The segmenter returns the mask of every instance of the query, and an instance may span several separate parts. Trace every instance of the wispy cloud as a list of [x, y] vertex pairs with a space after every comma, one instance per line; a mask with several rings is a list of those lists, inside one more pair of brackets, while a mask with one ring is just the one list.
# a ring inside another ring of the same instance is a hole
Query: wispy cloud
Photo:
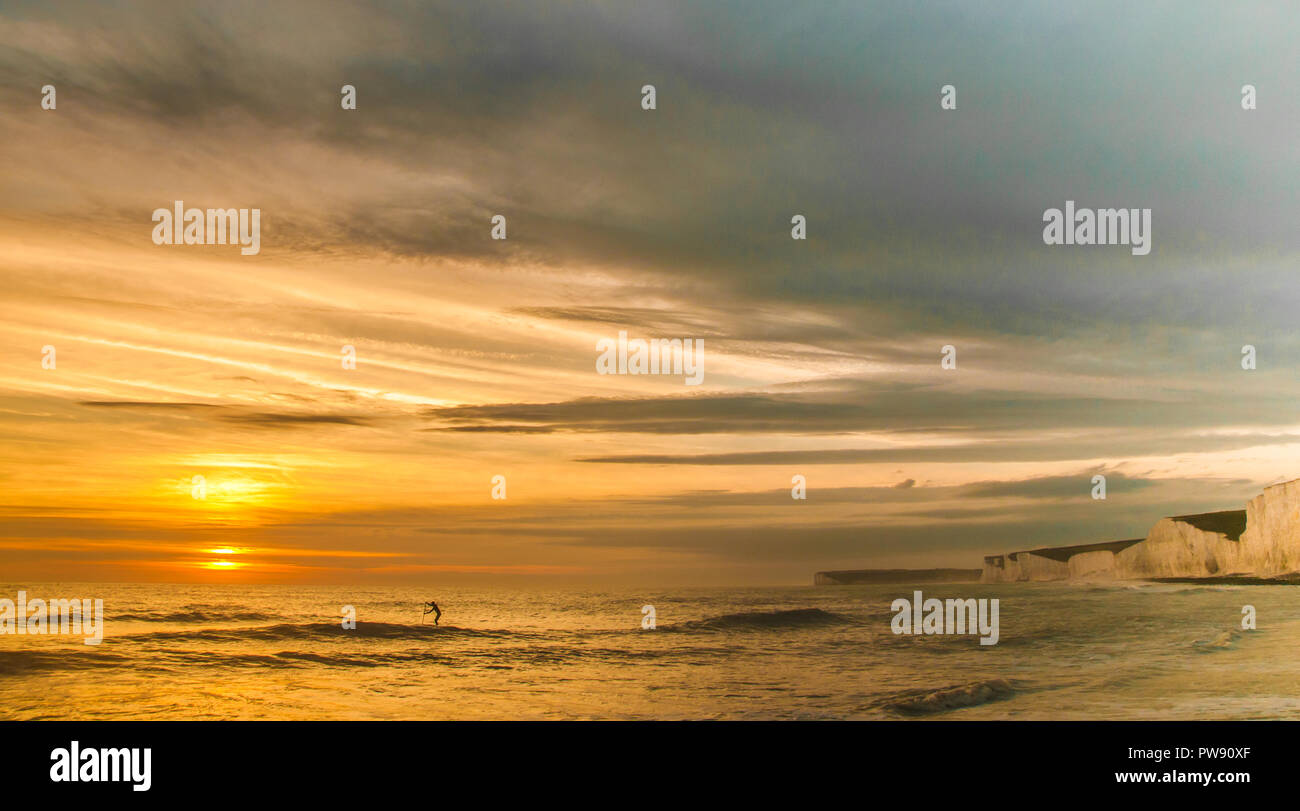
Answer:
[[[0, 14], [0, 286], [0, 474], [8, 523], [0, 565], [23, 576], [70, 577], [111, 559], [115, 576], [163, 577], [174, 546], [248, 532], [267, 549], [366, 549], [403, 558], [371, 566], [330, 556], [279, 564], [293, 577], [485, 574], [715, 576], [725, 571], [802, 583], [811, 569], [906, 562], [960, 563], [990, 547], [1129, 537], [1161, 513], [1236, 505], [1253, 487], [1294, 473], [1300, 339], [1292, 328], [1296, 306], [1298, 130], [1292, 8], [1100, 3], [1067, 11], [1024, 3], [960, 13], [943, 3], [792, 7], [774, 3], [281, 2], [234, 1], [215, 8], [148, 0], [46, 4], [22, 0]], [[1066, 201], [1153, 208], [1155, 251], [1143, 258], [1098, 249], [1060, 253], [1041, 244], [1041, 211]], [[263, 210], [262, 254], [244, 258], [222, 246], [153, 246], [149, 213], [172, 202]], [[677, 379], [595, 375], [596, 341], [619, 333], [704, 340], [705, 384], [688, 393]], [[1078, 500], [1079, 477], [1100, 469], [1111, 478], [1107, 509]], [[1260, 110], [1236, 116], [1236, 89], [1247, 80], [1260, 87]], [[784, 488], [794, 474], [809, 476], [809, 500], [796, 506]], [[940, 113], [938, 88], [958, 83], [958, 114]], [[57, 85], [58, 110], [40, 110], [39, 87]], [[807, 216], [809, 240], [790, 240], [792, 214]], [[641, 110], [639, 88], [656, 84], [659, 109]], [[508, 217], [509, 239], [489, 238], [492, 215]], [[341, 85], [357, 87], [358, 109], [340, 109]], [[490, 499], [493, 475], [509, 480], [508, 500]], [[1240, 368], [1244, 344], [1258, 348], [1258, 370]], [[957, 347], [957, 369], [939, 369], [942, 346]], [[205, 501], [190, 494], [195, 475], [214, 488]], [[57, 369], [41, 368], [45, 346], [57, 349]]]

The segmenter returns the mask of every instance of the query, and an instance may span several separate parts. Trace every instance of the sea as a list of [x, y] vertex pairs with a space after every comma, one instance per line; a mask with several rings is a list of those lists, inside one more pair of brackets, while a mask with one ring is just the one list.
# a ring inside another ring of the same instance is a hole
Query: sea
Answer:
[[[1295, 586], [1172, 584], [965, 584], [581, 590], [26, 583], [0, 584], [0, 598], [103, 599], [105, 617], [103, 642], [86, 646], [81, 636], [0, 634], [0, 719], [495, 719], [895, 719], [1300, 719], [1300, 593]], [[928, 599], [999, 599], [999, 633], [996, 645], [980, 645], [978, 634], [908, 635], [893, 633], [891, 603], [918, 590]], [[438, 625], [420, 609], [431, 598], [443, 611]], [[1256, 629], [1243, 630], [1243, 610], [1254, 614]], [[355, 611], [355, 628], [343, 627], [347, 606]]]

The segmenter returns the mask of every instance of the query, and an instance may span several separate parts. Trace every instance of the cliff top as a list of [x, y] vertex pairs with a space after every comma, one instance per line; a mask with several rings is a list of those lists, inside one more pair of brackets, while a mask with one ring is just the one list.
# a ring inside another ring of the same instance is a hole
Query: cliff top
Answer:
[[1171, 520], [1187, 523], [1199, 530], [1207, 532], [1223, 534], [1231, 540], [1239, 540], [1246, 527], [1246, 510], [1232, 510], [1170, 517]]
[[1015, 561], [1017, 554], [1032, 554], [1062, 562], [1067, 562], [1069, 558], [1080, 553], [1096, 551], [1110, 551], [1116, 553], [1146, 539], [1139, 538], [1060, 547], [1049, 547], [1010, 553], [1009, 557]]

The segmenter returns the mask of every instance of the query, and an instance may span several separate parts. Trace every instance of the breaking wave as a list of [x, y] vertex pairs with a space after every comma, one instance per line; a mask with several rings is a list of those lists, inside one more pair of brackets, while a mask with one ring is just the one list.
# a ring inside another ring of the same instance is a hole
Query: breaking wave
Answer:
[[0, 675], [15, 675], [31, 672], [66, 669], [96, 669], [108, 666], [125, 666], [133, 664], [136, 660], [131, 656], [96, 650], [88, 649], [71, 653], [43, 651], [11, 650], [0, 651]]
[[1202, 652], [1213, 652], [1219, 650], [1229, 649], [1235, 646], [1241, 636], [1240, 632], [1229, 630], [1220, 633], [1212, 639], [1206, 640], [1197, 640], [1192, 643], [1194, 648]]
[[278, 616], [257, 612], [239, 611], [227, 612], [192, 610], [166, 612], [148, 612], [115, 614], [105, 617], [110, 621], [132, 622], [179, 623], [250, 622], [276, 620]]
[[263, 626], [235, 628], [213, 628], [191, 631], [160, 631], [133, 636], [133, 639], [164, 640], [225, 641], [257, 640], [262, 641], [338, 639], [354, 639], [431, 640], [448, 636], [471, 637], [507, 637], [518, 635], [507, 630], [485, 630], [462, 628], [446, 625], [411, 625], [392, 623], [359, 621], [354, 629], [344, 629], [340, 622], [318, 623], [285, 623]]
[[882, 701], [879, 706], [905, 716], [927, 716], [1008, 699], [1016, 696], [1017, 688], [1013, 683], [1005, 679], [993, 679], [951, 686], [935, 690], [914, 690]]

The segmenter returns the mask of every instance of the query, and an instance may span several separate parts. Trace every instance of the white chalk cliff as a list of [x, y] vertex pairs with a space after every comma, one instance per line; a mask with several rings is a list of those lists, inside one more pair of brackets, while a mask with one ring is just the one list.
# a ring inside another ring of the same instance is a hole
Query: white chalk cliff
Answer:
[[1035, 549], [985, 557], [981, 582], [1128, 580], [1175, 578], [1276, 578], [1300, 576], [1300, 479], [1271, 486], [1248, 503], [1246, 509], [1163, 518], [1155, 524], [1145, 538], [1066, 547]]

